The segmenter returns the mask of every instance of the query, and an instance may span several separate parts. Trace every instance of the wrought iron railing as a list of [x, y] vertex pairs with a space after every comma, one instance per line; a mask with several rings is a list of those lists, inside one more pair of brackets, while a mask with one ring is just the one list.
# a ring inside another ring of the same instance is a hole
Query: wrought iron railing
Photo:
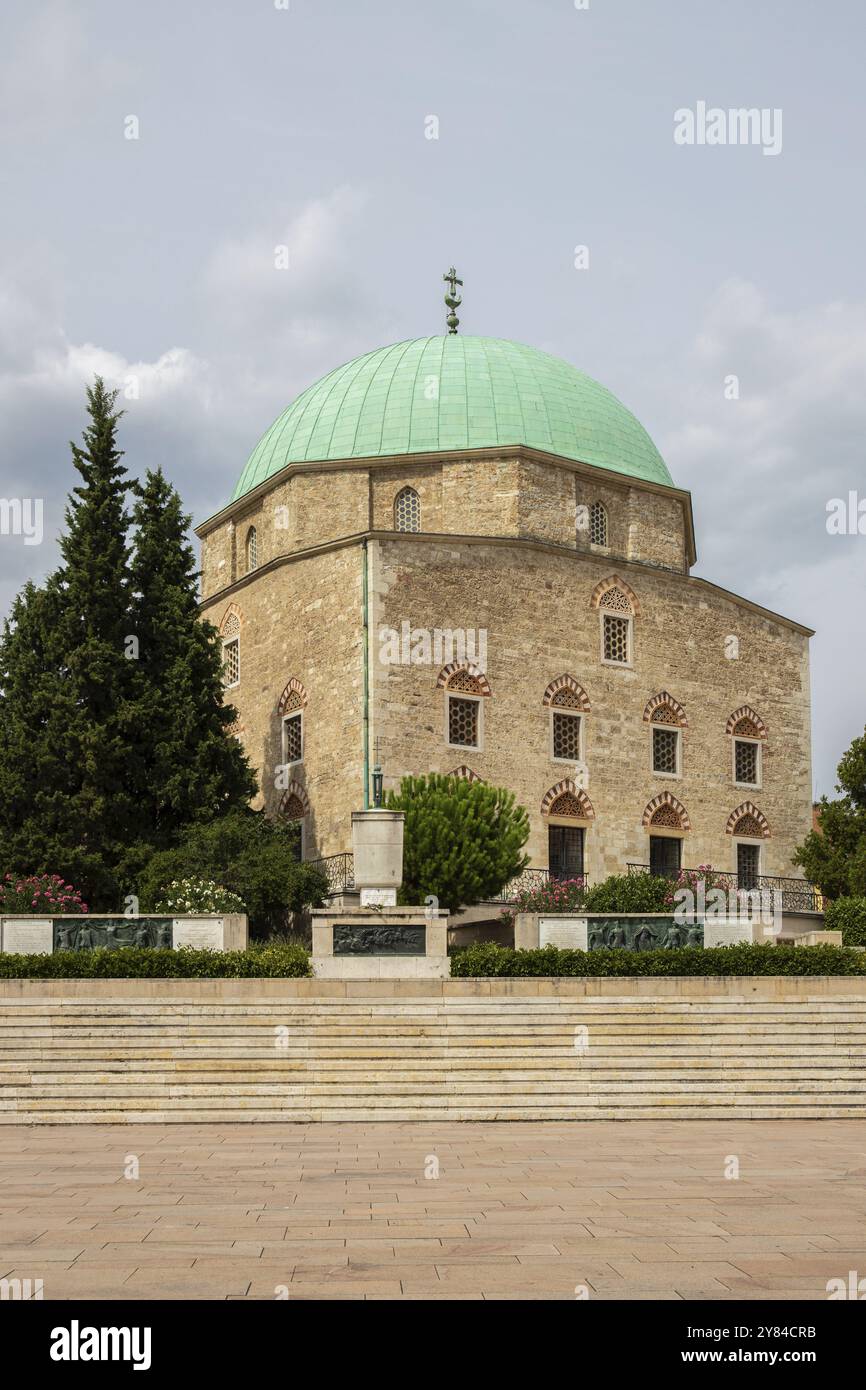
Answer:
[[[780, 892], [782, 896], [782, 910], [790, 912], [820, 912], [823, 907], [823, 900], [818, 890], [804, 879], [790, 877], [758, 875], [740, 879], [736, 873], [711, 869], [712, 883], [728, 892], [735, 891], [765, 891]], [[681, 873], [700, 876], [701, 869], [666, 869], [656, 871], [657, 876], [677, 880]], [[652, 872], [650, 864], [627, 863], [628, 875], [644, 874]]]
[[521, 893], [537, 891], [546, 887], [550, 884], [561, 881], [574, 882], [579, 880], [584, 888], [588, 886], [589, 878], [585, 873], [578, 875], [558, 874], [547, 868], [528, 868], [520, 875], [513, 879], [493, 898], [488, 901], [507, 903], [515, 903]]
[[354, 887], [354, 857], [351, 851], [309, 861], [310, 866], [319, 870], [325, 875], [328, 883], [328, 896], [332, 896]]

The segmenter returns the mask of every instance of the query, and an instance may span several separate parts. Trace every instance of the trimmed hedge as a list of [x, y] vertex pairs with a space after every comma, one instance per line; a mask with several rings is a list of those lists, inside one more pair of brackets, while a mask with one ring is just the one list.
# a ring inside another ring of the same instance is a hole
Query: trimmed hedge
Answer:
[[490, 943], [469, 946], [452, 956], [451, 977], [470, 977], [669, 976], [812, 976], [866, 975], [866, 954], [828, 945], [809, 947], [746, 944], [707, 949], [691, 947], [640, 952], [621, 949], [583, 951], [548, 947], [518, 951]]
[[309, 954], [301, 945], [256, 945], [244, 951], [222, 951], [184, 947], [176, 950], [126, 947], [113, 950], [99, 949], [57, 952], [45, 955], [0, 953], [0, 979], [165, 978], [258, 978], [273, 977], [304, 978], [312, 974]]
[[833, 901], [826, 907], [824, 927], [827, 930], [842, 930], [844, 946], [866, 946], [866, 897], [844, 896]]

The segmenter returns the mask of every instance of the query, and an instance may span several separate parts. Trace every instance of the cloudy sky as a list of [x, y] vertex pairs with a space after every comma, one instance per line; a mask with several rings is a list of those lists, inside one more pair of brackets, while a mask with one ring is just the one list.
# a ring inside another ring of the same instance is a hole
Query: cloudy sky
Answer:
[[[818, 629], [813, 645], [815, 791], [832, 792], [838, 756], [866, 722], [866, 536], [827, 535], [827, 501], [853, 491], [866, 500], [866, 309], [863, 158], [866, 15], [856, 0], [502, 0], [76, 0], [5, 0], [0, 21], [0, 439], [4, 497], [45, 497], [45, 543], [0, 535], [0, 611], [23, 581], [51, 569], [71, 473], [67, 441], [81, 429], [83, 385], [97, 371], [129, 391], [123, 441], [133, 473], [162, 462], [198, 521], [223, 505], [255, 440], [298, 391], [335, 365], [378, 344], [443, 331], [442, 272], [454, 261], [465, 279], [462, 330], [521, 340], [560, 355], [607, 384], [649, 428], [679, 485], [693, 490], [701, 574]], [[760, 144], [676, 144], [674, 112], [700, 104], [781, 112], [781, 152], [767, 155]], [[289, 269], [276, 270], [274, 247], [288, 246]], [[589, 248], [589, 268], [575, 269], [575, 246]]]

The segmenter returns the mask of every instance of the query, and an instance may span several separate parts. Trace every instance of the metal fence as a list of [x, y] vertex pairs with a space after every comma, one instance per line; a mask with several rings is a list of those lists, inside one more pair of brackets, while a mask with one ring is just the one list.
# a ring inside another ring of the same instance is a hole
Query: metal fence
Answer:
[[[751, 877], [748, 882], [739, 880], [737, 873], [713, 870], [706, 871], [711, 873], [713, 885], [728, 891], [765, 891], [780, 892], [782, 896], [782, 910], [789, 912], [818, 912], [823, 910], [823, 898], [815, 887], [803, 879], [789, 877], [760, 875]], [[657, 876], [677, 880], [681, 874], [701, 877], [702, 869], [680, 869], [659, 872]], [[651, 872], [651, 865], [647, 864], [628, 863], [626, 868], [629, 875], [647, 874]]]
[[332, 896], [354, 887], [354, 858], [352, 852], [347, 852], [309, 861], [310, 867], [317, 869], [325, 875], [328, 883], [328, 889], [327, 896]]

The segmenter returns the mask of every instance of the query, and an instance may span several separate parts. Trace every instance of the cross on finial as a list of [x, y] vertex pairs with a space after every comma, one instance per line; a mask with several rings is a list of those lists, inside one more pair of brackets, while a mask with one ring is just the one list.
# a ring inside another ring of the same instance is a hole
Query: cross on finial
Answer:
[[444, 299], [449, 311], [446, 321], [448, 326], [449, 334], [456, 334], [459, 322], [455, 311], [462, 304], [462, 296], [456, 294], [456, 286], [463, 286], [463, 281], [457, 277], [456, 270], [453, 265], [443, 277], [443, 281], [449, 284], [449, 293], [445, 295]]
[[376, 763], [380, 763], [380, 756], [381, 738], [377, 735], [374, 742], [374, 754]]

